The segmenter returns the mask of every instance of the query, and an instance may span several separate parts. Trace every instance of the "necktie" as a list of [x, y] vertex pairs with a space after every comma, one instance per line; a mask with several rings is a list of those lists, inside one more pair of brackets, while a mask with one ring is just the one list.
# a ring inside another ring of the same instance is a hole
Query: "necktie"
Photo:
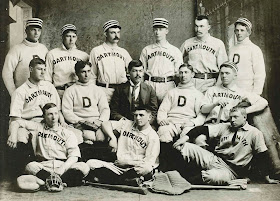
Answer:
[[232, 141], [232, 145], [236, 144], [235, 143], [235, 142], [237, 135], [237, 131], [239, 130], [236, 130], [233, 136]]
[[135, 92], [138, 87], [138, 85], [131, 86], [134, 87], [132, 89], [131, 98], [131, 102], [135, 101]]

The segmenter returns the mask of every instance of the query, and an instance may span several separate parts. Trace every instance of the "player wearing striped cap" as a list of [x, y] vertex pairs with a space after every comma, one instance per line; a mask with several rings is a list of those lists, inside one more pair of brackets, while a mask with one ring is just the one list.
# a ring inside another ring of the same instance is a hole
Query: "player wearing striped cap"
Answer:
[[168, 33], [168, 24], [169, 24], [167, 20], [163, 18], [155, 18], [153, 21], [153, 30], [156, 41], [154, 44], [146, 46], [142, 51], [140, 57], [146, 72], [145, 78], [147, 83], [153, 87], [160, 102], [162, 101], [164, 97], [168, 90], [174, 88], [175, 86], [174, 80], [175, 76], [178, 72], [180, 66], [183, 62], [182, 56], [179, 49], [171, 44], [166, 40], [166, 36]]
[[77, 79], [74, 68], [76, 62], [80, 60], [87, 61], [89, 57], [87, 53], [77, 49], [76, 45], [77, 37], [77, 29], [75, 25], [71, 24], [65, 24], [61, 29], [62, 43], [63, 43], [61, 47], [53, 49], [47, 54], [46, 61], [46, 72], [45, 79], [53, 83], [57, 90], [61, 98], [62, 98], [64, 92], [66, 88], [72, 85]]
[[237, 40], [236, 44], [230, 48], [229, 53], [229, 59], [234, 62], [235, 62], [239, 69], [237, 80], [237, 85], [241, 88], [247, 91], [256, 93], [260, 95], [262, 93], [266, 76], [265, 65], [262, 51], [258, 46], [251, 42], [249, 38], [251, 34], [252, 30], [252, 23], [248, 19], [244, 18], [239, 18], [235, 23], [235, 30], [234, 30]]
[[209, 33], [210, 27], [209, 20], [207, 16], [197, 16], [195, 20], [195, 28], [196, 36], [185, 41], [180, 48], [182, 52], [183, 56], [185, 62], [193, 66], [195, 74], [194, 79], [194, 83], [196, 88], [200, 91], [204, 93], [207, 89], [215, 84], [218, 77], [219, 71], [219, 66], [224, 62], [228, 60], [228, 59], [224, 43], [221, 40], [211, 36]]
[[5, 62], [3, 67], [2, 76], [4, 83], [10, 95], [20, 86], [26, 81], [29, 76], [29, 62], [36, 56], [41, 57], [39, 58], [45, 59], [48, 50], [45, 45], [38, 42], [41, 34], [42, 27], [43, 21], [38, 18], [31, 18], [26, 21], [26, 29], [25, 27], [26, 37], [22, 43], [16, 45], [11, 48], [8, 53], [6, 57]]
[[127, 69], [129, 63], [132, 59], [128, 52], [123, 48], [119, 47], [118, 44], [120, 37], [121, 26], [117, 20], [110, 20], [105, 22], [103, 26], [104, 34], [106, 38], [105, 42], [98, 46], [93, 48], [90, 53], [90, 61], [94, 67], [92, 69], [95, 76], [96, 81], [96, 85], [103, 87], [107, 97], [109, 103], [114, 92], [114, 88], [118, 85], [127, 81], [126, 73]]

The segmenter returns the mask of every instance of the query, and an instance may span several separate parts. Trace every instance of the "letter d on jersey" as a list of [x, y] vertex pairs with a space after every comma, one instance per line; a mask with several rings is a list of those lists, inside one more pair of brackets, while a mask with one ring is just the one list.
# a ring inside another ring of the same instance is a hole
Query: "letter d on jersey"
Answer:
[[186, 102], [186, 97], [182, 96], [179, 96], [178, 99], [178, 106], [182, 106], [181, 107], [185, 106]]
[[87, 108], [91, 106], [91, 102], [90, 98], [86, 97], [82, 97], [83, 101], [83, 108]]

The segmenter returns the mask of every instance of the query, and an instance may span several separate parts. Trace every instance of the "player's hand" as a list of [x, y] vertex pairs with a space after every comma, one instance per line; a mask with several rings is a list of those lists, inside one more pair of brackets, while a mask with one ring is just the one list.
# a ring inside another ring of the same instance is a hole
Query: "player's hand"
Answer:
[[180, 151], [185, 143], [186, 142], [189, 140], [189, 136], [186, 135], [182, 137], [177, 140], [173, 145], [174, 148]]
[[94, 120], [93, 119], [93, 123], [100, 128], [103, 121], [102, 121], [98, 119]]
[[143, 164], [138, 165], [134, 167], [135, 172], [139, 175], [145, 175], [151, 172], [152, 172], [153, 168], [151, 165], [143, 163]]
[[273, 179], [272, 179], [268, 176], [265, 177], [266, 183], [271, 184], [279, 184], [280, 182], [279, 180]]
[[230, 103], [226, 100], [220, 99], [222, 100], [218, 100], [215, 105], [217, 106], [220, 105], [222, 107], [224, 107], [228, 104]]
[[109, 146], [112, 148], [112, 152], [116, 152], [117, 150], [117, 146], [118, 146], [116, 138], [112, 138], [109, 142]]
[[17, 147], [17, 135], [10, 135], [7, 141], [7, 145], [12, 148], [13, 148], [13, 149]]
[[162, 120], [159, 124], [160, 126], [169, 125], [169, 121], [166, 119], [164, 120]]

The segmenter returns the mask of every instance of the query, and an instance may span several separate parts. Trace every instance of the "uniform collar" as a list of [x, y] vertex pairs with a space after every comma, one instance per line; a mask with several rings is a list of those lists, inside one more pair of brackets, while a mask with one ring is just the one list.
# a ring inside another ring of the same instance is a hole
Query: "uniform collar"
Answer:
[[195, 36], [194, 42], [197, 43], [206, 43], [209, 39], [211, 36], [209, 32], [208, 34], [205, 39], [206, 40], [201, 40], [196, 37]]
[[192, 81], [188, 82], [190, 83], [184, 84], [179, 83], [177, 87], [181, 89], [185, 89], [192, 88], [194, 87], [194, 83]]
[[113, 47], [106, 44], [106, 41], [105, 43], [104, 41], [103, 46], [106, 50], [119, 49], [120, 47], [119, 46], [115, 46]]
[[235, 92], [239, 89], [238, 88], [236, 84], [234, 84], [230, 87], [228, 88], [223, 86], [223, 84], [220, 84], [220, 87], [224, 89], [227, 89], [231, 91]]
[[25, 45], [32, 47], [36, 46], [40, 43], [38, 41], [36, 42], [31, 42], [26, 39], [24, 39], [23, 42]]
[[78, 85], [85, 86], [87, 86], [93, 83], [93, 80], [88, 80], [90, 81], [86, 83], [82, 83], [78, 81], [76, 81], [77, 86]]
[[160, 47], [163, 48], [168, 49], [168, 48], [170, 45], [168, 41], [166, 41], [166, 43], [162, 45], [158, 43], [154, 43], [152, 46], [152, 49]]
[[70, 49], [67, 49], [64, 45], [63, 43], [62, 45], [62, 49], [66, 51], [70, 51], [76, 49], [77, 49], [76, 45], [72, 46], [74, 47]]
[[29, 81], [31, 80], [27, 79], [26, 83], [30, 88], [39, 87], [37, 86], [42, 86], [43, 85], [41, 80], [38, 84], [39, 85], [36, 85]]
[[250, 44], [251, 43], [251, 39], [250, 41], [249, 37], [246, 38], [242, 41], [238, 42], [240, 41], [235, 42], [238, 44]]
[[[247, 121], [242, 127], [238, 128], [238, 132], [239, 130], [248, 131], [250, 127], [250, 126]], [[236, 131], [237, 130], [230, 125], [230, 127], [232, 131]]]
[[58, 124], [57, 128], [52, 128], [46, 125], [48, 124], [44, 123], [44, 129], [47, 130], [54, 131], [58, 132], [56, 131], [61, 131], [62, 130], [62, 126], [58, 123]]
[[139, 129], [135, 127], [135, 123], [133, 123], [132, 127], [132, 131], [135, 131], [140, 133], [146, 136], [149, 135], [149, 134], [151, 130], [151, 126], [150, 125], [145, 129], [141, 131], [137, 130]]

